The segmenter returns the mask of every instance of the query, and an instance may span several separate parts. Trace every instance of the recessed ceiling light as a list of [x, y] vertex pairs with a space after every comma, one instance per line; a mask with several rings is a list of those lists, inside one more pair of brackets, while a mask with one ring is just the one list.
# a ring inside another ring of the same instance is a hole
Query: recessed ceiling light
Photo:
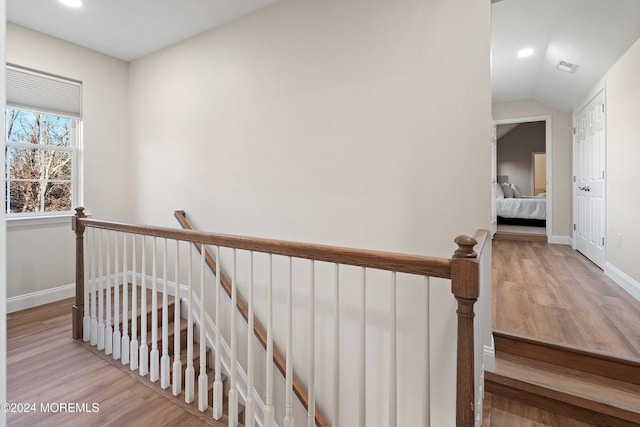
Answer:
[[67, 6], [71, 7], [78, 8], [82, 6], [82, 0], [59, 0], [60, 2], [61, 3]]
[[526, 48], [522, 49], [517, 52], [517, 56], [520, 58], [523, 58], [528, 57], [534, 54], [534, 50], [531, 48]]

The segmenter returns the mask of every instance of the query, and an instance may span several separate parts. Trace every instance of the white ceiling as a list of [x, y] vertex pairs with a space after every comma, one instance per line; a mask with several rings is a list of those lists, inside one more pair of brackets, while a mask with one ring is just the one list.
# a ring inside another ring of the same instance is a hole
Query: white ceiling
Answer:
[[[531, 99], [568, 111], [579, 102], [613, 64], [640, 36], [640, 0], [493, 0], [492, 81], [492, 93], [494, 102]], [[252, 12], [278, 0], [85, 0], [81, 9], [70, 9], [53, 0], [7, 0], [7, 19], [12, 22], [127, 61], [133, 60]], [[555, 69], [559, 59], [579, 65], [574, 75]], [[523, 47], [534, 47], [535, 55], [525, 59], [516, 58], [516, 52]]]
[[[617, 60], [640, 36], [640, 0], [502, 0], [493, 4], [492, 69], [492, 94], [494, 102], [528, 99], [533, 99], [569, 112], [604, 75]], [[555, 69], [559, 60], [579, 65], [576, 72], [571, 74]], [[523, 59], [517, 58], [516, 52], [525, 47], [531, 47], [536, 50], [533, 56]]]
[[81, 8], [75, 9], [64, 6], [56, 0], [6, 0], [7, 20], [29, 28], [88, 48], [126, 61], [130, 61], [201, 33], [275, 2], [277, 0], [84, 0]]

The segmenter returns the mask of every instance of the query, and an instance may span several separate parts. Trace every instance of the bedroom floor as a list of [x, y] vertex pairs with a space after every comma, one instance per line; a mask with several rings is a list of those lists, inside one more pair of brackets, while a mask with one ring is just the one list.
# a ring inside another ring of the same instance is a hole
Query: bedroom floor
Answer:
[[516, 225], [498, 224], [497, 228], [497, 232], [506, 233], [522, 234], [545, 235], [546, 233], [546, 227], [540, 227], [526, 226]]

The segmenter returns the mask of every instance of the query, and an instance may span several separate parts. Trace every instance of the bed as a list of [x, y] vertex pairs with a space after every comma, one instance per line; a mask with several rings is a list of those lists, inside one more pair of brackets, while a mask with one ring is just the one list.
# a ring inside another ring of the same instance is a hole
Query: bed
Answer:
[[[497, 191], [496, 204], [496, 208], [499, 224], [514, 224], [525, 225], [546, 226], [546, 197], [522, 197], [517, 186], [506, 184], [511, 189], [511, 193], [505, 188], [505, 184], [496, 186], [501, 190]], [[521, 197], [513, 197], [517, 195]]]

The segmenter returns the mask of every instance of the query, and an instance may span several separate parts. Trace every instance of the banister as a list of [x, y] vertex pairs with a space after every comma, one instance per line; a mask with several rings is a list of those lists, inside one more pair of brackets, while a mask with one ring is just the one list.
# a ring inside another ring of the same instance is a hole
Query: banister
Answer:
[[[304, 406], [306, 411], [308, 408], [308, 394], [305, 388], [294, 373], [293, 384], [293, 391]], [[266, 351], [267, 345], [267, 333], [262, 325], [254, 318], [253, 330], [255, 335], [262, 346]], [[286, 375], [286, 361], [283, 355], [274, 347], [273, 352], [273, 361], [279, 371], [283, 376]], [[245, 321], [249, 321], [249, 312], [247, 304], [240, 294], [236, 294], [236, 307]], [[182, 209], [174, 212], [175, 217], [182, 227], [186, 230], [193, 230], [192, 226], [186, 217], [186, 213]], [[221, 285], [227, 295], [231, 298], [232, 290], [232, 283], [226, 274], [220, 268], [220, 279]], [[205, 250], [205, 262], [210, 271], [215, 274], [217, 270], [217, 263], [208, 250]], [[329, 422], [323, 416], [320, 411], [316, 410], [315, 417], [316, 425], [321, 427], [330, 426]], [[193, 244], [198, 253], [202, 254], [200, 245]]]
[[[87, 218], [80, 206], [71, 222], [76, 235], [76, 299], [73, 309], [73, 338], [79, 340], [83, 335], [84, 291], [84, 230], [88, 227], [194, 243], [200, 252], [199, 244], [230, 248], [353, 266], [440, 278], [451, 279], [451, 290], [458, 304], [456, 398], [456, 426], [461, 427], [474, 426], [474, 394], [475, 390], [474, 359], [474, 305], [479, 296], [480, 272], [479, 261], [488, 240], [488, 231], [478, 230], [473, 237], [459, 236], [454, 240], [458, 247], [451, 259], [385, 252], [258, 238], [245, 237], [196, 231], [187, 223], [185, 211], [176, 211], [175, 215], [185, 229], [148, 226], [105, 221]], [[306, 391], [300, 382], [294, 379], [294, 391], [307, 408]], [[253, 329], [261, 344], [266, 345], [266, 333], [258, 322], [254, 322]], [[284, 374], [286, 369], [286, 360], [274, 349], [274, 361], [280, 372]], [[248, 319], [248, 309], [245, 301], [238, 297], [237, 306], [243, 318]], [[231, 295], [231, 282], [226, 275], [221, 274], [221, 283], [226, 293]], [[204, 258], [207, 265], [215, 272], [216, 264], [212, 256], [205, 250]], [[316, 424], [323, 427], [330, 425], [316, 410]]]

